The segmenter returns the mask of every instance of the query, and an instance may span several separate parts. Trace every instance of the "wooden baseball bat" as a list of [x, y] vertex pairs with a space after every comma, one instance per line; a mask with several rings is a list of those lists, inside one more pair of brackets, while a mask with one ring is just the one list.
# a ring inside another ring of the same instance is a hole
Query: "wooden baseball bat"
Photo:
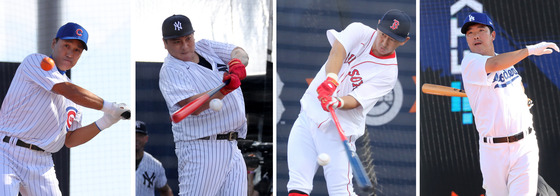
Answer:
[[341, 126], [332, 106], [329, 109], [329, 110], [333, 118], [333, 120], [337, 128], [340, 137], [342, 141], [347, 155], [353, 171], [353, 173], [356, 178], [357, 184], [359, 189], [366, 193], [372, 193], [374, 189], [372, 184], [363, 166], [361, 161], [356, 153], [357, 152], [352, 151], [348, 140], [344, 134], [344, 132], [341, 127]]
[[207, 93], [197, 98], [181, 108], [172, 114], [171, 118], [174, 123], [178, 123], [191, 114], [195, 111], [207, 101], [222, 88], [227, 85], [230, 81], [226, 81], [213, 89]]
[[444, 96], [463, 97], [467, 97], [467, 96], [464, 90], [462, 90], [451, 87], [440, 85], [426, 83], [422, 85], [422, 92], [428, 94]]

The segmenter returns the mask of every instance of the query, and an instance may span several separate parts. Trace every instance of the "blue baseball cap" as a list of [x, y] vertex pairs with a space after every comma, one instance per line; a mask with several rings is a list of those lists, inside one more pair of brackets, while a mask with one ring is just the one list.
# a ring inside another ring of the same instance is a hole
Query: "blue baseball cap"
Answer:
[[396, 40], [403, 43], [409, 35], [411, 19], [406, 13], [400, 10], [395, 9], [391, 9], [384, 14], [377, 27], [381, 31]]
[[87, 47], [88, 33], [85, 28], [84, 28], [78, 24], [70, 22], [60, 27], [57, 33], [55, 38], [64, 39], [62, 40], [74, 39], [79, 40], [83, 42], [84, 48], [85, 50], [89, 49]]
[[492, 21], [487, 15], [483, 13], [474, 12], [472, 13], [471, 13], [466, 17], [464, 21], [461, 29], [461, 33], [465, 34], [467, 32], [469, 27], [474, 24], [482, 24], [487, 26], [494, 30], [493, 22]]

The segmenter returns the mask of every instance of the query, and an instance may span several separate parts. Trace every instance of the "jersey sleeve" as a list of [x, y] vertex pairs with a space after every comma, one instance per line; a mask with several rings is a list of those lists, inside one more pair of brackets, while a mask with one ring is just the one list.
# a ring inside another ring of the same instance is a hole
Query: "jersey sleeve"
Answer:
[[157, 168], [156, 175], [157, 182], [156, 180], [155, 185], [155, 187], [158, 189], [163, 188], [167, 183], [167, 179], [165, 173], [165, 171], [163, 167], [160, 162]]
[[193, 86], [192, 87], [193, 82], [189, 78], [185, 77], [181, 71], [169, 66], [163, 66], [160, 72], [160, 76], [159, 85], [161, 92], [168, 105], [169, 103], [169, 108], [176, 106], [178, 102], [193, 96], [197, 94]]
[[218, 57], [221, 60], [225, 63], [229, 62], [232, 59], [231, 56], [232, 51], [238, 46], [232, 44], [214, 41], [212, 40], [203, 39], [198, 42], [197, 43], [197, 47], [202, 47], [214, 52]]
[[391, 91], [394, 87], [396, 83], [398, 69], [388, 69], [387, 70], [379, 73], [373, 77], [366, 81], [361, 85], [348, 94], [355, 98], [360, 104], [364, 108], [371, 108], [374, 103], [376, 102], [377, 98], [384, 96]]
[[74, 117], [73, 118], [70, 116], [67, 117], [67, 126], [69, 125], [68, 131], [74, 131], [77, 129], [82, 127], [82, 116], [81, 107], [78, 107], [76, 104], [76, 111], [77, 111]]
[[461, 70], [463, 82], [468, 84], [481, 85], [486, 86], [491, 85], [492, 81], [488, 79], [491, 78], [486, 72], [485, 66], [487, 61], [491, 56], [484, 56], [479, 54], [473, 53], [467, 53], [464, 57], [461, 63]]
[[349, 25], [343, 30], [340, 32], [335, 31], [337, 30], [332, 29], [328, 30], [327, 33], [327, 37], [329, 42], [331, 46], [334, 44], [335, 39], [342, 44], [346, 51], [346, 56], [350, 53], [352, 48], [357, 48], [360, 43], [364, 34], [364, 32], [367, 32], [367, 27], [361, 23], [354, 22]]
[[26, 57], [21, 64], [23, 73], [29, 81], [35, 83], [43, 88], [49, 92], [55, 84], [67, 81], [66, 77], [60, 73], [56, 67], [48, 71], [43, 70], [40, 64], [42, 60], [46, 55], [35, 53], [37, 54], [32, 54]]

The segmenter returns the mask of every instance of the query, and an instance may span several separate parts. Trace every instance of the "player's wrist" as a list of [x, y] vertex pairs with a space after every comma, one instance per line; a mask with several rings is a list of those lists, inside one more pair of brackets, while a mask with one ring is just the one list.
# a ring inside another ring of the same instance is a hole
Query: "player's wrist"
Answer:
[[328, 73], [327, 76], [327, 78], [332, 78], [333, 81], [334, 79], [335, 84], [339, 85], [338, 84], [338, 75], [334, 73]]

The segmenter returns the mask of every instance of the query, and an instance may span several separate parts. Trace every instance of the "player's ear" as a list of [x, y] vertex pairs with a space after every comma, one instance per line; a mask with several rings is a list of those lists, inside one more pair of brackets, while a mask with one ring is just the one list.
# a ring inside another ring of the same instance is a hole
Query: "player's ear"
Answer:
[[380, 18], [378, 21], [378, 24], [380, 24]]
[[53, 38], [51, 45], [51, 49], [54, 49], [55, 45], [57, 41], [57, 38]]
[[164, 44], [164, 48], [167, 49], [167, 41], [166, 40], [162, 38], [162, 40]]
[[491, 35], [492, 37], [492, 41], [494, 41], [496, 36], [496, 31], [492, 31]]
[[405, 44], [406, 42], [410, 40], [410, 37], [408, 37], [402, 42], [401, 42], [399, 46], [401, 46]]

